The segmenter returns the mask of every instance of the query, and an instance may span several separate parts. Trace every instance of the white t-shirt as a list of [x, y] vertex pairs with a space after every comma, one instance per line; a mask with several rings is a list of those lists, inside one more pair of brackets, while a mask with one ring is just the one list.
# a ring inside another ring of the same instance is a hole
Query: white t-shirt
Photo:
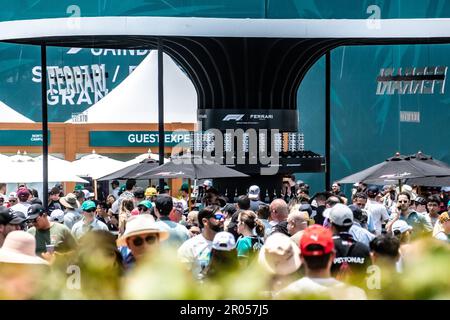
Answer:
[[366, 206], [366, 209], [371, 217], [375, 229], [376, 235], [380, 235], [382, 231], [382, 224], [383, 222], [388, 220], [389, 219], [389, 215], [387, 209], [381, 204], [373, 200], [368, 199]]
[[347, 285], [331, 277], [329, 278], [315, 278], [303, 277], [303, 278], [292, 283], [285, 288], [279, 291], [276, 295], [277, 298], [299, 297], [298, 296], [323, 299], [342, 300], [366, 300], [367, 296], [363, 290], [357, 287]]
[[194, 277], [198, 278], [202, 270], [209, 264], [212, 247], [212, 241], [207, 240], [202, 234], [200, 234], [192, 238], [191, 238], [183, 243], [178, 250], [178, 257], [180, 261], [187, 264], [189, 268], [192, 272]]
[[12, 209], [10, 210], [14, 211], [18, 211], [24, 213], [25, 216], [28, 217], [28, 212], [27, 214], [28, 209], [31, 205], [30, 203], [26, 202], [20, 202], [10, 208]]

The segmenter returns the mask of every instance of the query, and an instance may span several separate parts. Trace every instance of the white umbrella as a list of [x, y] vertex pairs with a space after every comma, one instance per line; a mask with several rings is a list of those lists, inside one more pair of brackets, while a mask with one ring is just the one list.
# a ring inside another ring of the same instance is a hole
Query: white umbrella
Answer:
[[[0, 181], [7, 183], [24, 183], [43, 182], [43, 171], [42, 156], [35, 158], [30, 157], [25, 153], [22, 155], [18, 154], [10, 157], [1, 162], [2, 170], [0, 170]], [[72, 163], [49, 156], [48, 169], [48, 182], [75, 182], [86, 183], [89, 182], [77, 176], [71, 166]]]
[[[49, 155], [48, 158], [48, 182], [70, 182], [89, 183], [84, 179], [80, 178], [76, 173], [72, 162], [71, 162]], [[35, 158], [35, 163], [38, 167], [37, 170], [42, 173], [43, 167], [42, 161], [44, 160], [42, 155]]]
[[103, 155], [97, 154], [93, 150], [93, 153], [88, 155], [84, 156], [78, 160], [72, 162], [72, 165], [76, 174], [82, 177], [90, 177], [95, 180], [110, 173], [120, 169], [124, 167], [124, 162], [112, 159]]
[[[128, 161], [124, 162], [124, 168], [131, 165], [139, 163], [148, 158], [150, 158], [156, 161], [159, 161], [159, 155], [151, 152], [150, 148], [147, 153], [142, 154]], [[164, 163], [168, 162], [169, 160], [170, 159], [164, 158]]]

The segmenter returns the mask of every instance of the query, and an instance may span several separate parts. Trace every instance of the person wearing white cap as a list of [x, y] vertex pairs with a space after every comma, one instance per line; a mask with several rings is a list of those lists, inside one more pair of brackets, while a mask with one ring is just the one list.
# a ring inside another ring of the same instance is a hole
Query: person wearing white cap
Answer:
[[64, 222], [64, 211], [60, 209], [54, 209], [50, 215], [49, 220], [52, 221], [57, 222], [63, 224]]
[[260, 206], [265, 204], [264, 202], [260, 201], [260, 190], [259, 186], [255, 185], [251, 185], [248, 192], [248, 197], [250, 200], [250, 209], [255, 212], [257, 212], [258, 211]]
[[212, 188], [213, 185], [211, 180], [206, 180], [203, 182], [203, 186], [205, 189], [205, 191], [207, 191], [211, 188]]
[[122, 236], [118, 238], [117, 243], [118, 247], [122, 247], [120, 251], [124, 259], [124, 262], [128, 268], [139, 262], [147, 253], [151, 252], [157, 248], [160, 242], [169, 238], [169, 233], [156, 225], [153, 216], [146, 214], [134, 216], [128, 218], [125, 231]]
[[334, 276], [342, 275], [341, 279], [347, 275], [345, 273], [347, 268], [352, 271], [353, 274], [362, 276], [366, 274], [367, 267], [371, 265], [370, 253], [369, 248], [362, 243], [355, 240], [349, 232], [354, 220], [353, 212], [350, 208], [342, 204], [338, 203], [329, 210], [329, 219], [331, 223], [331, 229], [333, 233], [333, 237], [336, 253], [336, 258], [334, 259], [331, 271]]

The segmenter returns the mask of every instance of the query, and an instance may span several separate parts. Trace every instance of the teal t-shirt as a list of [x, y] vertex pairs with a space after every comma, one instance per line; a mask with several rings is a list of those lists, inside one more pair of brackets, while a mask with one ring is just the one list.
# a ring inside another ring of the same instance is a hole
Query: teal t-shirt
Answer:
[[252, 237], [247, 236], [243, 237], [240, 237], [237, 242], [236, 246], [238, 258], [248, 258], [254, 254], [256, 252], [262, 247], [263, 243], [262, 239], [258, 237]]

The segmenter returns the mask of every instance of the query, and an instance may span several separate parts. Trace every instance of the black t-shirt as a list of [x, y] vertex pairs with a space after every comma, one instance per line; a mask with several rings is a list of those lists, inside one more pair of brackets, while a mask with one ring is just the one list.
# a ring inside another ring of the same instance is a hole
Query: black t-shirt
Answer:
[[325, 205], [321, 205], [323, 206], [318, 206], [316, 210], [316, 215], [314, 216], [314, 220], [316, 224], [323, 225], [325, 218], [323, 216], [323, 212], [325, 211], [326, 207]]
[[338, 235], [333, 236], [334, 243], [335, 247], [336, 255], [331, 268], [332, 275], [335, 276], [343, 269], [342, 265], [347, 264], [352, 273], [357, 273], [366, 274], [367, 269], [371, 264], [370, 251], [368, 247], [364, 244], [353, 239], [353, 237], [348, 233], [341, 233]]

